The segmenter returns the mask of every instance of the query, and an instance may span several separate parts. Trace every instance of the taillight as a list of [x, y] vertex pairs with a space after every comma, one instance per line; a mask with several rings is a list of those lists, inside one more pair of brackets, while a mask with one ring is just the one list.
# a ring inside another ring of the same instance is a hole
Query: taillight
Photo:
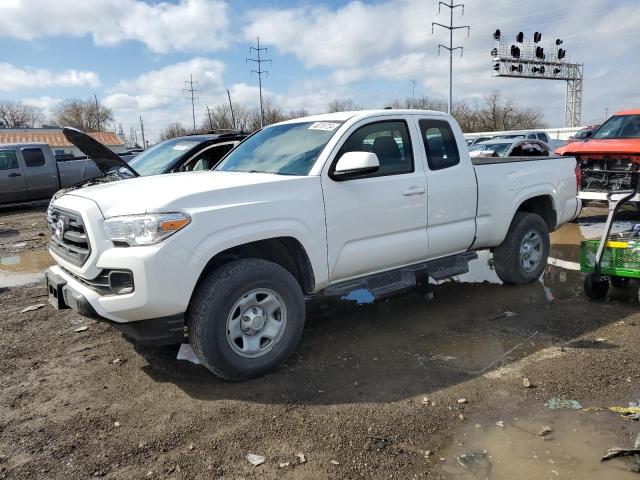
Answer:
[[576, 182], [576, 197], [579, 193], [581, 185], [582, 175], [581, 167], [579, 162], [576, 162], [576, 165], [574, 171]]

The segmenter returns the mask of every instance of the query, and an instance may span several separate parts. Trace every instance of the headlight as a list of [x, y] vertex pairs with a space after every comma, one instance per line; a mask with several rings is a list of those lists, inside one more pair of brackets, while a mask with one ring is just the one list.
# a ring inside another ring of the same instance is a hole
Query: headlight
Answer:
[[103, 228], [106, 235], [111, 241], [125, 243], [131, 246], [151, 245], [159, 242], [170, 236], [190, 223], [190, 216], [183, 213], [165, 213], [161, 214], [148, 214], [112, 217], [107, 219], [103, 222]]

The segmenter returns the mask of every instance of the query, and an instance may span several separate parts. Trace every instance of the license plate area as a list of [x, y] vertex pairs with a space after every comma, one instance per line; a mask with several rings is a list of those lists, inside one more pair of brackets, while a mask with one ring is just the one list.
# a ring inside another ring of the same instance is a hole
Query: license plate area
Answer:
[[69, 308], [66, 304], [64, 300], [63, 292], [63, 288], [67, 283], [61, 278], [49, 271], [47, 271], [45, 277], [46, 281], [46, 285], [49, 303], [56, 309], [65, 309]]

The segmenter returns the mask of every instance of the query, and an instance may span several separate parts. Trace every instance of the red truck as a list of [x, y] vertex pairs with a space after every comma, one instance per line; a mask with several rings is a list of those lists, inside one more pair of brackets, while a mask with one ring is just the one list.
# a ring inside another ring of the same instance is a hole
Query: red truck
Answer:
[[[635, 187], [632, 183], [635, 172], [640, 171], [640, 109], [620, 111], [610, 118], [586, 141], [568, 143], [556, 150], [556, 154], [575, 157], [582, 173], [581, 188], [579, 198], [588, 201], [606, 201], [606, 193], [610, 191], [631, 189]], [[636, 195], [631, 201], [640, 202], [640, 195]]]

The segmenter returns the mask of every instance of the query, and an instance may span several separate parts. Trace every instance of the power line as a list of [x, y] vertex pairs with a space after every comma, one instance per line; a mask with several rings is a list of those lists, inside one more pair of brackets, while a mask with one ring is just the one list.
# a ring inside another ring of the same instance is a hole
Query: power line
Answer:
[[190, 80], [185, 81], [185, 85], [189, 84], [189, 88], [182, 89], [183, 91], [190, 92], [190, 97], [187, 97], [187, 100], [190, 100], [192, 105], [193, 129], [193, 133], [196, 134], [195, 107], [195, 102], [200, 98], [194, 96], [195, 92], [201, 91], [197, 87], [198, 83], [197, 81], [193, 81], [193, 77], [191, 73]]
[[260, 114], [260, 123], [261, 129], [264, 125], [264, 115], [262, 93], [262, 75], [265, 74], [268, 76], [268, 70], [262, 70], [262, 64], [267, 62], [271, 65], [271, 59], [267, 59], [261, 58], [262, 52], [267, 52], [267, 48], [263, 47], [261, 49], [259, 41], [259, 37], [257, 37], [257, 47], [250, 47], [250, 55], [255, 51], [257, 58], [250, 57], [245, 59], [245, 63], [253, 62], [257, 66], [257, 70], [251, 69], [251, 74], [255, 73], [258, 75], [259, 83]]
[[453, 31], [459, 29], [467, 29], [468, 35], [469, 37], [470, 27], [469, 25], [461, 26], [453, 26], [453, 12], [455, 8], [462, 7], [462, 17], [464, 14], [464, 4], [454, 4], [453, 0], [449, 0], [448, 4], [442, 1], [439, 2], [438, 7], [438, 15], [441, 11], [441, 6], [449, 7], [450, 15], [450, 20], [449, 25], [440, 24], [436, 22], [432, 22], [432, 34], [436, 25], [449, 31], [449, 47], [441, 44], [438, 45], [438, 56], [440, 53], [440, 49], [443, 48], [449, 51], [449, 84], [448, 107], [448, 113], [451, 114], [452, 106], [452, 87], [453, 65], [453, 51], [459, 49], [462, 57], [463, 53], [463, 47], [461, 46], [453, 47]]

